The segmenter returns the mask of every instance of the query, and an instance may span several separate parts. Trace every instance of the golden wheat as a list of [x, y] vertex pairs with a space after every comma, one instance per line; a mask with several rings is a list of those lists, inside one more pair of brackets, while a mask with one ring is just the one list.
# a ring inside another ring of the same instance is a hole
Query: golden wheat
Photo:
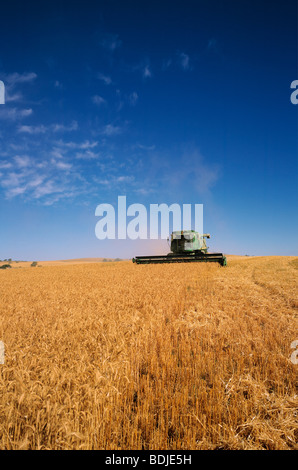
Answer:
[[267, 258], [229, 257], [226, 269], [212, 264], [190, 264], [136, 266], [130, 262], [84, 264], [17, 268], [0, 272], [0, 339], [5, 343], [5, 363], [0, 366], [0, 449], [6, 449], [225, 449], [297, 449], [298, 431], [297, 365], [291, 361], [291, 343], [298, 338], [297, 263], [293, 258], [273, 257]]

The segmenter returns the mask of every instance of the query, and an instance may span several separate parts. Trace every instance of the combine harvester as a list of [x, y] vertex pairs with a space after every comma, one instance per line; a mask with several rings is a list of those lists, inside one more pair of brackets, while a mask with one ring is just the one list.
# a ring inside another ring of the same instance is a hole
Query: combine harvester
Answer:
[[221, 253], [208, 253], [208, 248], [206, 244], [205, 238], [210, 238], [210, 234], [201, 234], [192, 230], [187, 231], [176, 231], [171, 233], [171, 253], [166, 255], [144, 256], [136, 256], [132, 261], [137, 264], [185, 263], [186, 262], [216, 262], [223, 266], [227, 265], [226, 257]]

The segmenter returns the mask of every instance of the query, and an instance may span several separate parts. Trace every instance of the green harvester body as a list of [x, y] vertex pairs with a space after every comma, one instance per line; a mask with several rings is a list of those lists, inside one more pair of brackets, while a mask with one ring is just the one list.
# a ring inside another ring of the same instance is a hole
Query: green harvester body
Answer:
[[221, 253], [208, 253], [208, 248], [206, 242], [206, 238], [210, 238], [210, 234], [201, 234], [192, 230], [187, 230], [183, 231], [174, 231], [171, 235], [171, 253], [164, 255], [140, 256], [134, 257], [132, 261], [137, 264], [152, 264], [196, 262], [216, 262], [223, 266], [227, 265], [226, 257]]

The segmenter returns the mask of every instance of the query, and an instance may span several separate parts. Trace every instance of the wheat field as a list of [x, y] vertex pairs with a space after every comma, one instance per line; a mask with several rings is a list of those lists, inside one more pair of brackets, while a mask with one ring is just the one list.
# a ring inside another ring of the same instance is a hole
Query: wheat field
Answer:
[[297, 258], [285, 257], [231, 257], [226, 268], [212, 264], [136, 265], [129, 261], [113, 263], [47, 264], [39, 268], [23, 267], [0, 271], [0, 338], [5, 346], [5, 363], [0, 365], [0, 449], [84, 449], [127, 450], [264, 449], [269, 450], [298, 449], [298, 365], [291, 360], [291, 343], [298, 339]]

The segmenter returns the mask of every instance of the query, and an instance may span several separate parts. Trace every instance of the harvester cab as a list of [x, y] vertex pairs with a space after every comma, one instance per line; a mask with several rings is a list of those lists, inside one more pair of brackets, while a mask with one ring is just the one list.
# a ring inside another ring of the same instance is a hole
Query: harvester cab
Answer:
[[196, 262], [216, 262], [223, 266], [227, 265], [226, 257], [221, 253], [208, 253], [208, 248], [205, 239], [210, 239], [210, 234], [201, 234], [192, 230], [188, 230], [184, 231], [173, 231], [170, 238], [170, 246], [171, 252], [166, 255], [144, 256], [136, 256], [132, 261], [137, 264], [150, 264]]
[[206, 243], [205, 238], [210, 238], [210, 234], [200, 234], [192, 230], [187, 231], [178, 231], [172, 232], [171, 237], [171, 252], [176, 253], [194, 252], [194, 251], [202, 253], [207, 253], [208, 249]]

